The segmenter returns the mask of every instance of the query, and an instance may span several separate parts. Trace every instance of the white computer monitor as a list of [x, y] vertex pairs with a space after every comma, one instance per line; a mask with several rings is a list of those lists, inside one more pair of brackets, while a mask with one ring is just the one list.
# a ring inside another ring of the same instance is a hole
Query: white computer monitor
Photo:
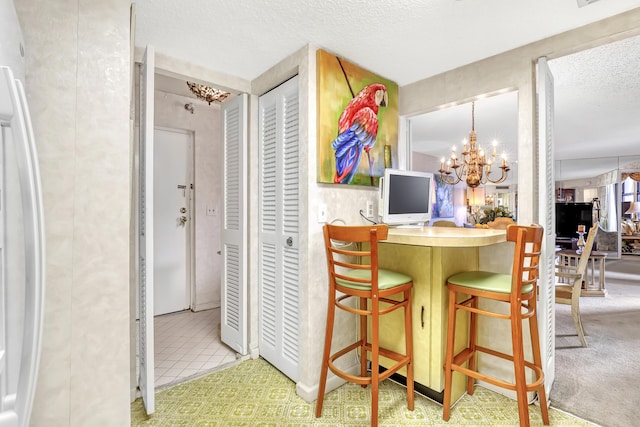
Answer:
[[379, 193], [379, 209], [380, 221], [391, 226], [416, 224], [421, 225], [429, 222], [432, 215], [432, 206], [431, 202], [432, 196], [434, 177], [432, 173], [416, 171], [393, 169], [385, 169], [384, 176], [380, 178]]

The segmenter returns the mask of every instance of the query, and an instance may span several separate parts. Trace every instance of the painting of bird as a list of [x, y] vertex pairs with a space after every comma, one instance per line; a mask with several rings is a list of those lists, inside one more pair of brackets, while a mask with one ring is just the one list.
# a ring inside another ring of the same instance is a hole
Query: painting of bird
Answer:
[[317, 183], [339, 185], [343, 187], [356, 186], [377, 186], [385, 168], [393, 166], [394, 158], [397, 154], [399, 117], [398, 112], [398, 84], [384, 77], [374, 73], [323, 49], [318, 49], [316, 57], [317, 69], [316, 89], [317, 93], [317, 136], [316, 149]]
[[349, 184], [352, 180], [357, 171], [363, 151], [367, 154], [370, 176], [373, 177], [373, 165], [374, 159], [370, 156], [370, 151], [375, 145], [378, 132], [378, 115], [379, 107], [384, 107], [388, 105], [388, 95], [386, 85], [378, 83], [373, 83], [365, 87], [349, 102], [340, 115], [338, 122], [338, 135], [332, 142], [331, 146], [335, 153], [335, 170], [334, 183]]

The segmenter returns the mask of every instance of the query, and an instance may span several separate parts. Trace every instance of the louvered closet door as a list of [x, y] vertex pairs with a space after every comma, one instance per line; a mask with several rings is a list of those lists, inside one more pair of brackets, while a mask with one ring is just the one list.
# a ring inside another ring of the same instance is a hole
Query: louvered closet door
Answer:
[[247, 184], [247, 95], [243, 94], [222, 104], [224, 159], [224, 200], [223, 207], [224, 215], [222, 237], [222, 253], [223, 259], [221, 299], [221, 340], [240, 354], [247, 354], [247, 280], [246, 271], [247, 249], [247, 234], [246, 230], [247, 216], [246, 200]]
[[547, 64], [546, 58], [539, 58], [537, 69], [537, 82], [538, 160], [538, 201], [539, 209], [538, 216], [545, 230], [540, 267], [539, 288], [539, 301], [538, 310], [543, 368], [545, 373], [545, 388], [548, 397], [555, 375], [555, 286], [554, 267], [555, 245], [555, 207], [553, 138], [554, 122], [554, 91], [553, 76]]
[[298, 247], [299, 225], [299, 183], [298, 78], [296, 76], [259, 98], [260, 171], [259, 220], [260, 225], [259, 244], [259, 281], [260, 297], [259, 316], [260, 320], [259, 349], [262, 356], [295, 382], [298, 378], [299, 352], [299, 251]]

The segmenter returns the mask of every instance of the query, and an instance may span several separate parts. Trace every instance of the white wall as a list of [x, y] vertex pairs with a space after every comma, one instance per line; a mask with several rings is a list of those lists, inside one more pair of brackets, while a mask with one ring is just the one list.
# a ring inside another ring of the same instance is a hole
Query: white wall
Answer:
[[46, 297], [41, 361], [31, 422], [33, 426], [130, 426], [129, 391], [129, 233], [131, 150], [129, 131], [130, 58], [129, 39], [129, 2], [121, 0], [82, 0], [74, 2], [44, 2], [37, 0], [17, 0], [16, 6], [24, 33], [26, 53], [26, 91], [31, 110], [43, 187], [46, 241]]
[[[221, 155], [223, 151], [221, 133], [220, 105], [214, 103], [209, 105], [203, 101], [155, 90], [155, 126], [193, 131], [194, 137], [194, 212], [192, 212], [195, 228], [193, 235], [195, 239], [194, 281], [195, 287], [194, 310], [197, 311], [220, 306], [221, 292], [221, 256], [216, 253], [221, 250], [222, 204], [222, 181], [223, 164]], [[214, 216], [206, 216], [207, 206], [214, 208], [216, 213]], [[194, 113], [192, 114], [183, 107], [188, 103], [193, 103]]]

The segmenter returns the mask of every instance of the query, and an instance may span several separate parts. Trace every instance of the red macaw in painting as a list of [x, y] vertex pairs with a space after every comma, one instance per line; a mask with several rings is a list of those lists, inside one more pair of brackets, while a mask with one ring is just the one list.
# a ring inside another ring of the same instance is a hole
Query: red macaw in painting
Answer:
[[377, 116], [379, 107], [388, 105], [388, 96], [386, 86], [382, 84], [376, 83], [365, 87], [351, 100], [340, 115], [338, 123], [338, 136], [332, 141], [332, 147], [335, 151], [336, 165], [336, 173], [333, 182], [347, 184], [351, 182], [357, 170], [363, 149], [368, 155], [370, 172], [373, 166], [373, 162], [368, 152], [374, 147], [378, 130], [378, 120]]

